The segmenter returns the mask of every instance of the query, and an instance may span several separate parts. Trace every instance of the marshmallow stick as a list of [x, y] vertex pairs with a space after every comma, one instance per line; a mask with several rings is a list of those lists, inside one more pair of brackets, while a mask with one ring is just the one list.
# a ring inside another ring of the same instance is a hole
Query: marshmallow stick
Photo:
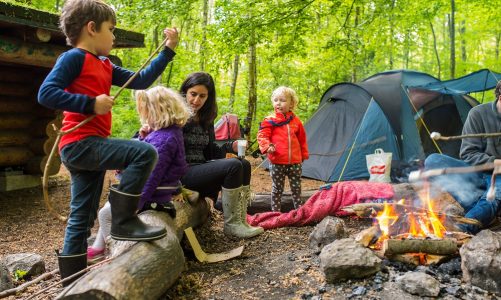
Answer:
[[472, 134], [468, 134], [456, 136], [452, 136], [446, 137], [448, 136], [443, 136], [438, 132], [433, 132], [430, 134], [430, 138], [434, 140], [443, 140], [447, 141], [450, 140], [454, 140], [466, 138], [490, 138], [501, 137], [501, 132], [493, 133], [486, 133]]

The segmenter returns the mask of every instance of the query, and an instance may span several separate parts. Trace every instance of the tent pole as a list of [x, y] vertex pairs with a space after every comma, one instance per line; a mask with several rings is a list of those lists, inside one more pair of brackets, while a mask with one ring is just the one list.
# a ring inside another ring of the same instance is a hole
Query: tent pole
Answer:
[[[409, 94], [407, 88], [403, 88], [405, 87], [401, 84], [401, 87], [404, 91], [408, 98], [410, 103], [414, 110], [414, 111], [418, 116], [418, 117], [428, 134], [429, 137], [431, 134], [428, 128], [420, 114], [418, 114], [418, 112], [415, 106], [412, 102]], [[443, 154], [439, 146], [435, 140], [430, 138], [438, 151], [441, 154]]]
[[[351, 146], [347, 157], [344, 164], [337, 182], [340, 182], [352, 153], [359, 135], [363, 122], [364, 121], [368, 111], [368, 108], [365, 112], [363, 117], [359, 125], [359, 127], [357, 131], [357, 133], [353, 142]], [[370, 104], [374, 101], [374, 98], [372, 96], [371, 99], [368, 105], [369, 108]]]

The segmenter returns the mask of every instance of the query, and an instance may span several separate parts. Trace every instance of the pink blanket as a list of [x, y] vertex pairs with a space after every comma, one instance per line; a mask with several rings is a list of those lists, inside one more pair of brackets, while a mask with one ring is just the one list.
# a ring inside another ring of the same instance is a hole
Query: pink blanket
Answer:
[[286, 213], [272, 212], [259, 213], [251, 216], [247, 216], [247, 222], [253, 226], [260, 226], [266, 229], [270, 229], [288, 226], [301, 226], [318, 222], [329, 215], [341, 216], [349, 214], [341, 210], [341, 208], [353, 204], [360, 203], [365, 200], [371, 200], [383, 198], [390, 199], [395, 195], [392, 186], [387, 183], [374, 183], [363, 181], [348, 181], [333, 184], [330, 189], [324, 190], [320, 190], [310, 197], [303, 206], [298, 209]]

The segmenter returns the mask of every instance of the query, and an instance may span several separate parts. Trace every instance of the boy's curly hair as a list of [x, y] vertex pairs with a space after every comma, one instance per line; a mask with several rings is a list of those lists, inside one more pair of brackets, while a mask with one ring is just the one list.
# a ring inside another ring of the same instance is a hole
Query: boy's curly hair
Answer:
[[62, 9], [60, 19], [60, 28], [66, 37], [67, 44], [71, 46], [75, 46], [77, 42], [83, 27], [90, 21], [94, 21], [96, 25], [96, 30], [99, 31], [102, 23], [106, 21], [110, 21], [114, 24], [116, 24], [116, 15], [113, 9], [107, 4], [100, 0], [67, 0]]
[[496, 99], [494, 100], [498, 100], [501, 94], [501, 79], [499, 82], [498, 80], [495, 90], [495, 95]]

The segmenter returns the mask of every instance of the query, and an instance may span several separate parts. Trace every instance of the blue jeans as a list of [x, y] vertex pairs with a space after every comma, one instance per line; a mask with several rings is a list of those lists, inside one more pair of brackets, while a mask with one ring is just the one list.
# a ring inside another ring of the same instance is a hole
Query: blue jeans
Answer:
[[[436, 185], [441, 186], [441, 189], [451, 194], [466, 211], [465, 217], [475, 219], [481, 222], [485, 226], [489, 225], [495, 218], [501, 205], [501, 177], [497, 177], [495, 182], [496, 190], [496, 194], [494, 202], [486, 199], [487, 192], [491, 184], [491, 173], [483, 172], [475, 172], [477, 173], [453, 174], [447, 174], [429, 179]], [[437, 154], [432, 154], [425, 159], [425, 169], [427, 170], [439, 168], [458, 167], [470, 166], [463, 161], [445, 155]], [[477, 233], [482, 228], [474, 225], [459, 224], [461, 229], [471, 233]]]
[[71, 192], [70, 213], [65, 233], [62, 255], [79, 254], [87, 252], [87, 238], [96, 218], [106, 170], [112, 170], [119, 169], [123, 170], [122, 177], [118, 190], [131, 194], [140, 194], [145, 183], [157, 160], [157, 153], [154, 147], [147, 143], [128, 140], [110, 139], [99, 137], [89, 137], [65, 146], [61, 151], [61, 159], [71, 175]]

